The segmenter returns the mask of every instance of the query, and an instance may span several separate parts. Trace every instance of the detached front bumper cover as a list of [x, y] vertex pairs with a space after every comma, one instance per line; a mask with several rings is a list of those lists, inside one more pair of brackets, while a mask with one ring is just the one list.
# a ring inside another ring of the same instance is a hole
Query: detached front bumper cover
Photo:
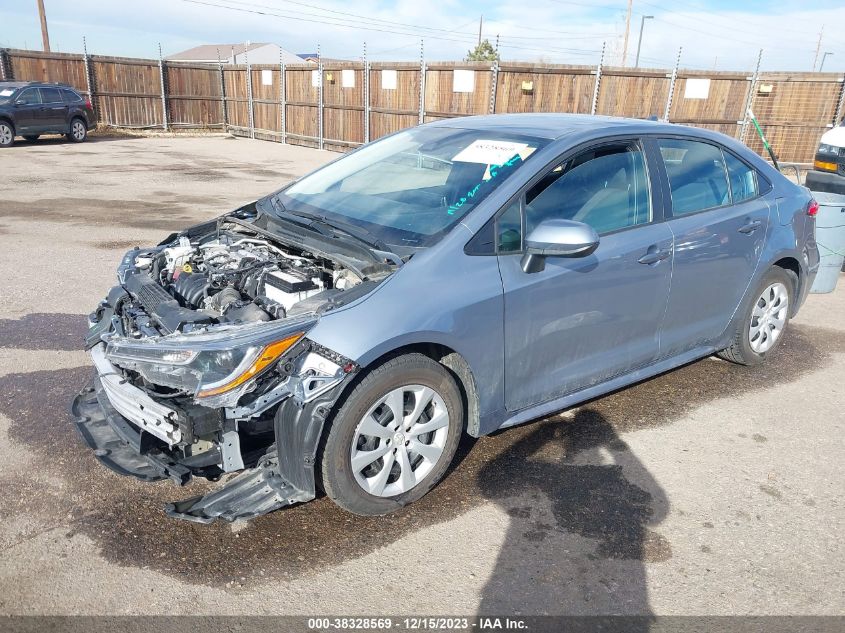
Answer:
[[220, 489], [208, 494], [165, 505], [165, 511], [168, 516], [205, 524], [210, 523], [219, 518], [229, 521], [253, 518], [292, 504], [308, 501], [314, 498], [314, 494], [297, 489], [291, 484], [282, 478], [278, 471], [278, 456], [274, 445], [254, 468], [246, 470], [232, 478]]

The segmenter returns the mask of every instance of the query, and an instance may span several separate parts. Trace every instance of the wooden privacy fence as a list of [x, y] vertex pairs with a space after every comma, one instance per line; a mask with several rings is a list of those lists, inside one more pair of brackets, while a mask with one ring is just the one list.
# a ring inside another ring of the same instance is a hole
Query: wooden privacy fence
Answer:
[[643, 69], [611, 67], [489, 62], [426, 63], [366, 62], [322, 62], [315, 64], [188, 64], [176, 62], [0, 49], [0, 78], [68, 83], [91, 98], [101, 123], [126, 127], [219, 127], [240, 135], [342, 151], [405, 128], [439, 119], [479, 114], [515, 112], [564, 112], [650, 118], [713, 129], [742, 140], [759, 153], [764, 150], [745, 112], [751, 107], [783, 162], [810, 162], [823, 132], [842, 120], [845, 81], [840, 73], [775, 73]]

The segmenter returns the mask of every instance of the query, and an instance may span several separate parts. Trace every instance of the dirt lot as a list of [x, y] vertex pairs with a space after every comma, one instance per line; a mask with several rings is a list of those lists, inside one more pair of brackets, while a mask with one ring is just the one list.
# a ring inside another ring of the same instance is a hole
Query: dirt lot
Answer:
[[258, 141], [217, 138], [99, 138], [80, 146], [48, 140], [0, 151], [0, 226], [2, 281], [0, 297], [0, 613], [219, 614], [321, 613], [404, 614], [476, 613], [843, 614], [845, 432], [845, 286], [833, 295], [811, 296], [774, 359], [763, 368], [747, 369], [709, 358], [548, 420], [463, 444], [460, 463], [447, 480], [421, 502], [391, 517], [365, 519], [345, 514], [324, 498], [245, 523], [204, 526], [166, 519], [161, 504], [196, 494], [198, 483], [183, 491], [169, 483], [143, 484], [111, 474], [80, 444], [67, 413], [68, 403], [92, 371], [80, 345], [86, 315], [114, 282], [114, 266], [130, 246], [157, 242], [164, 233], [234, 208], [337, 155]]

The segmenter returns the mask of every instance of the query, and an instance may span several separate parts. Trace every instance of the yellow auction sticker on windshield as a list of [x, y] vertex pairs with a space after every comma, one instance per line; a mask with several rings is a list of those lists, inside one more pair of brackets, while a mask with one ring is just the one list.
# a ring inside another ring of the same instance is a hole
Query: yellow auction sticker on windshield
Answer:
[[501, 165], [516, 155], [524, 153], [528, 149], [528, 145], [524, 143], [480, 139], [475, 141], [452, 158], [452, 162], [462, 162], [475, 163], [489, 165]]

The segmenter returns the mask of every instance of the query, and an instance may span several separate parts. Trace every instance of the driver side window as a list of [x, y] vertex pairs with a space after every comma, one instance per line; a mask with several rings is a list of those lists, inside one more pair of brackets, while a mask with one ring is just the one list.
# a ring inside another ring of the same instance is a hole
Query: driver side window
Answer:
[[22, 105], [30, 105], [37, 104], [41, 103], [41, 99], [39, 95], [38, 89], [29, 88], [21, 92], [21, 94], [17, 97], [16, 102]]
[[652, 221], [648, 179], [643, 152], [637, 143], [626, 142], [617, 144], [604, 145], [586, 151], [562, 163], [525, 194], [526, 235], [543, 221], [550, 219], [564, 219], [582, 222], [592, 226], [599, 235]]

